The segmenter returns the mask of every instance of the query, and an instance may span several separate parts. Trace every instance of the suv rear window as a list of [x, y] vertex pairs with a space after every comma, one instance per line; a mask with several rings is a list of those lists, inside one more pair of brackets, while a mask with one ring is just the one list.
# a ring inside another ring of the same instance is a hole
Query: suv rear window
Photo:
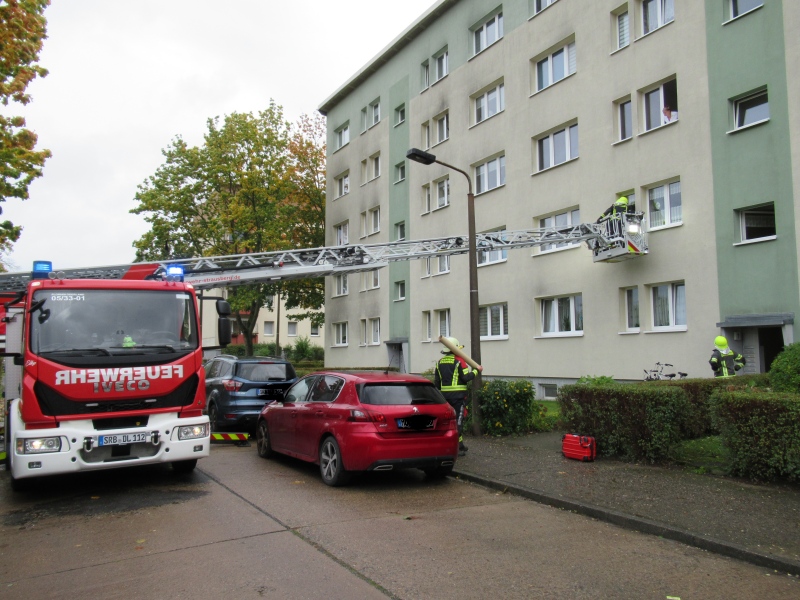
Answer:
[[439, 391], [432, 384], [416, 383], [398, 383], [396, 384], [365, 384], [359, 391], [360, 400], [362, 404], [381, 405], [442, 404], [447, 402]]
[[294, 378], [295, 374], [294, 370], [290, 364], [282, 363], [239, 363], [237, 370], [237, 376], [250, 381], [266, 382], [267, 381], [283, 381]]

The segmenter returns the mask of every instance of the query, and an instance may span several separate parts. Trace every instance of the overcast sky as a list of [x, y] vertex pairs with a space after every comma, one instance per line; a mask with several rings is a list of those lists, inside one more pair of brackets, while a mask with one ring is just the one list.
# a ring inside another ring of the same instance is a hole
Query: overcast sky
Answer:
[[12, 271], [29, 271], [34, 260], [52, 260], [55, 269], [129, 263], [135, 258], [132, 243], [148, 229], [142, 218], [129, 214], [137, 188], [164, 161], [161, 152], [177, 134], [193, 145], [201, 144], [207, 118], [237, 112], [254, 112], [267, 107], [270, 97], [284, 107], [286, 117], [293, 122], [303, 113], [309, 114], [433, 4], [435, 0], [406, 0], [400, 4], [373, 0], [137, 0], [54, 0], [45, 12], [49, 33], [38, 62], [51, 73], [28, 86], [34, 101], [25, 108], [14, 106], [10, 114], [23, 114], [40, 139], [36, 149], [49, 148], [54, 156], [45, 163], [44, 175], [32, 184], [28, 201], [8, 200], [2, 205], [3, 217], [25, 228], [7, 261]]

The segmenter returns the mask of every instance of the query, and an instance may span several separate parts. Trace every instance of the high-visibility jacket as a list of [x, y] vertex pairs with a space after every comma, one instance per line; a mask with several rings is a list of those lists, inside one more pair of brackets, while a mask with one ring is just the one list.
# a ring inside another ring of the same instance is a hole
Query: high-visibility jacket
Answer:
[[434, 377], [434, 382], [436, 386], [447, 400], [456, 400], [465, 398], [467, 393], [467, 384], [477, 375], [477, 370], [470, 368], [464, 360], [451, 354], [447, 354], [437, 362]]
[[742, 368], [746, 363], [744, 356], [729, 349], [728, 353], [724, 353], [715, 347], [710, 358], [709, 363], [716, 377], [731, 377], [735, 376], [735, 372]]

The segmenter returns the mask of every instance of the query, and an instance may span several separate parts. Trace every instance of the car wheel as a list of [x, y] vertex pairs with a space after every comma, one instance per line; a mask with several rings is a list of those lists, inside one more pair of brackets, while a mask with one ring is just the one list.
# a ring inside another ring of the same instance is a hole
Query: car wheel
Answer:
[[213, 432], [217, 430], [217, 426], [218, 410], [215, 404], [211, 404], [208, 409], [208, 413], [210, 424], [211, 431]]
[[172, 467], [174, 472], [180, 474], [187, 474], [192, 472], [195, 468], [197, 464], [197, 459], [178, 461], [172, 463]]
[[319, 457], [320, 471], [323, 482], [330, 486], [337, 486], [344, 485], [349, 480], [349, 475], [345, 470], [342, 461], [341, 452], [337, 442], [332, 436], [328, 436], [322, 442], [320, 448]]
[[258, 423], [256, 431], [256, 443], [258, 455], [263, 458], [270, 458], [274, 453], [271, 444], [269, 436], [267, 421], [261, 420]]
[[453, 466], [447, 466], [445, 467], [427, 468], [423, 470], [427, 478], [432, 479], [443, 479], [452, 473], [453, 469]]

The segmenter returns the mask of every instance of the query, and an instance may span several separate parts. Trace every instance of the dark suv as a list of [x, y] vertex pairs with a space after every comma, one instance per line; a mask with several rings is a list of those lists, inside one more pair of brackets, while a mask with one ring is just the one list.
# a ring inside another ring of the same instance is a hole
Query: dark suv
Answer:
[[240, 428], [253, 431], [258, 416], [262, 408], [270, 402], [282, 399], [285, 391], [298, 379], [292, 365], [286, 360], [268, 357], [239, 357], [228, 355], [221, 355], [214, 358], [205, 365], [207, 410], [213, 432], [221, 428]]

